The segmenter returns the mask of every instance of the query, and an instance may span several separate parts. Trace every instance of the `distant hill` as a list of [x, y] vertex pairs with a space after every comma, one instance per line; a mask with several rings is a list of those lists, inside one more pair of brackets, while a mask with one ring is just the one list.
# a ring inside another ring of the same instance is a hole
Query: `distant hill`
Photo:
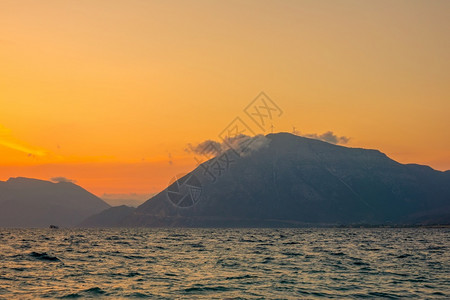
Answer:
[[107, 203], [79, 186], [72, 183], [66, 182], [55, 183], [41, 180], [20, 177], [18, 178], [11, 178], [5, 182], [0, 181], [0, 227], [47, 227], [51, 224], [64, 227], [73, 226], [79, 223], [88, 216], [98, 213], [110, 207]]
[[[280, 133], [259, 137], [267, 140], [267, 146], [257, 150], [244, 152], [240, 157], [236, 156], [230, 150], [225, 153], [234, 159], [227, 168], [223, 167], [223, 161], [211, 160], [205, 163], [140, 206], [131, 214], [115, 221], [116, 226], [294, 226], [326, 224], [417, 224], [450, 223], [450, 172], [440, 172], [426, 166], [398, 163], [377, 150], [344, 147], [286, 133]], [[214, 168], [214, 163], [222, 164], [223, 169]]]
[[81, 227], [113, 227], [120, 226], [120, 222], [125, 218], [131, 215], [135, 210], [135, 208], [124, 205], [112, 207], [105, 210], [97, 214], [91, 216], [82, 221], [78, 226]]

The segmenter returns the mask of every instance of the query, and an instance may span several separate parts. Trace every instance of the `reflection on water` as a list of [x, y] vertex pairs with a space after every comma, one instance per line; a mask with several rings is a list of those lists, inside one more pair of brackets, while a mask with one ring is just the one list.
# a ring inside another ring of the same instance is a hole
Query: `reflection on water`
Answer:
[[448, 280], [450, 272], [450, 231], [446, 229], [109, 229], [75, 230], [25, 229], [0, 229], [0, 298], [43, 297], [106, 297], [197, 298], [214, 299], [233, 298], [241, 299], [269, 298], [362, 297], [395, 297], [448, 298], [450, 294]]

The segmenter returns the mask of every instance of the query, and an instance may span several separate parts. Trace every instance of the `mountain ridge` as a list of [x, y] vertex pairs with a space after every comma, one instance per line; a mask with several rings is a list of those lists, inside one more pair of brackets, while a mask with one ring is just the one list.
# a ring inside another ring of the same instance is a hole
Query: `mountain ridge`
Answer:
[[74, 226], [87, 217], [100, 212], [110, 207], [107, 203], [74, 183], [66, 182], [53, 182], [37, 179], [22, 177], [11, 178], [6, 181], [0, 181], [0, 227], [47, 227], [52, 224], [64, 227], [69, 227]]
[[[447, 224], [450, 220], [450, 172], [437, 171], [427, 166], [412, 164], [402, 164], [393, 160], [379, 150], [347, 147], [331, 144], [318, 140], [295, 136], [288, 133], [278, 133], [265, 136], [268, 141], [268, 146], [249, 152], [241, 152], [231, 165], [212, 181], [205, 170], [214, 162], [218, 162], [218, 157], [203, 163], [176, 183], [173, 184], [141, 205], [131, 214], [117, 222], [117, 226], [233, 226], [238, 223], [247, 226], [266, 226], [274, 223], [289, 224], [349, 224], [356, 223], [379, 224], [398, 224], [433, 223], [435, 211], [445, 215], [439, 219]], [[191, 181], [191, 187], [196, 185], [195, 180], [199, 181], [195, 193], [201, 192], [200, 200], [190, 207], [182, 207], [175, 205], [170, 195], [179, 194], [180, 199], [185, 199], [179, 189]], [[232, 155], [233, 150], [227, 150], [226, 154]]]

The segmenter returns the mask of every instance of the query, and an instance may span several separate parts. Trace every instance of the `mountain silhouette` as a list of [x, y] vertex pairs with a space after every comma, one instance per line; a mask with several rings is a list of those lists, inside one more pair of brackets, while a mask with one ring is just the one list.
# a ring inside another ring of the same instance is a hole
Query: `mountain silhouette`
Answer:
[[76, 225], [89, 216], [97, 213], [109, 208], [109, 205], [99, 198], [77, 185], [69, 182], [62, 182], [56, 183], [40, 180], [20, 177], [18, 178], [11, 178], [5, 182], [0, 181], [0, 227], [47, 227], [51, 224], [67, 227]]
[[130, 215], [135, 211], [134, 207], [124, 205], [120, 205], [122, 206], [117, 206], [109, 208], [97, 214], [91, 216], [82, 221], [79, 225], [81, 227], [113, 227], [117, 226], [120, 222], [122, 220]]
[[349, 148], [286, 133], [280, 133], [259, 137], [266, 140], [266, 145], [255, 149], [251, 147], [228, 151], [204, 163], [137, 208], [134, 212], [127, 211], [122, 217], [115, 219], [115, 226], [191, 226], [195, 227], [212, 226], [294, 226], [326, 224], [419, 224], [450, 223], [450, 172], [439, 172], [427, 166], [398, 163], [379, 151], [357, 148]]

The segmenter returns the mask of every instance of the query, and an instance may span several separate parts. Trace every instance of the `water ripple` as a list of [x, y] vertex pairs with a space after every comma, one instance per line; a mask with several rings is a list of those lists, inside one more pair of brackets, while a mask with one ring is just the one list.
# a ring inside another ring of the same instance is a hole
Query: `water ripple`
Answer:
[[448, 278], [450, 271], [450, 231], [445, 229], [141, 229], [88, 229], [84, 230], [12, 229], [0, 229], [0, 298], [143, 298], [162, 299], [185, 298], [209, 299], [318, 298], [402, 298], [406, 297], [443, 299], [450, 297]]

